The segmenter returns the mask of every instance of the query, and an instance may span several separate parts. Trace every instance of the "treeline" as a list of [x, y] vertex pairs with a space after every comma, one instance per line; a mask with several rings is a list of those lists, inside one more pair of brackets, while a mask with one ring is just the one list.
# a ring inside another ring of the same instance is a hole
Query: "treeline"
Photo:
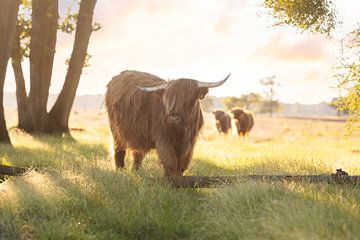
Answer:
[[[214, 96], [208, 96], [201, 102], [202, 108], [205, 112], [211, 112], [216, 109], [220, 109], [229, 110], [235, 108], [240, 108], [244, 107], [251, 111], [255, 113], [260, 113], [269, 114], [269, 101], [260, 95], [258, 94], [250, 93], [248, 94], [244, 94], [238, 97], [234, 97], [234, 96], [218, 98]], [[280, 102], [277, 100], [271, 105], [273, 113], [280, 114], [286, 116], [293, 116], [316, 115], [336, 115], [340, 116], [349, 114], [347, 111], [340, 111], [337, 106], [338, 99], [334, 98], [331, 102], [322, 102], [315, 104], [287, 103]]]
[[281, 111], [283, 105], [277, 100], [269, 100], [257, 93], [251, 93], [247, 94], [243, 94], [239, 97], [232, 96], [220, 98], [218, 98], [211, 96], [206, 97], [201, 103], [203, 111], [210, 112], [214, 109], [219, 108], [224, 108], [230, 110], [236, 108], [245, 108], [253, 112], [260, 113], [268, 113], [270, 114]]

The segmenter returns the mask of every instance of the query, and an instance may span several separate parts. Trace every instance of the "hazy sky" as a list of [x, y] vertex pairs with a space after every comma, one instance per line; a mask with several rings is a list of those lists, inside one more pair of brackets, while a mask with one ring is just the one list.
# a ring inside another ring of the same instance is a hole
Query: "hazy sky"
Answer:
[[[211, 95], [222, 96], [231, 95], [236, 96], [251, 92], [263, 92], [264, 88], [260, 85], [259, 80], [264, 77], [274, 75], [281, 85], [278, 89], [279, 100], [285, 102], [315, 103], [328, 100], [337, 95], [335, 73], [334, 67], [338, 64], [337, 58], [339, 51], [338, 39], [345, 33], [355, 28], [360, 21], [360, 0], [339, 0], [335, 1], [343, 25], [337, 30], [334, 38], [330, 40], [323, 37], [300, 32], [290, 27], [270, 27], [274, 20], [268, 16], [258, 0], [99, 0], [95, 12], [95, 20], [104, 26], [100, 31], [93, 33], [90, 41], [89, 52], [92, 56], [90, 67], [84, 69], [78, 90], [78, 95], [104, 93], [107, 85], [113, 76], [124, 70], [130, 69], [149, 72], [165, 79], [173, 79], [182, 77], [193, 78], [203, 81], [218, 81], [231, 72], [231, 77], [224, 86], [209, 91]], [[51, 93], [58, 93], [64, 80], [66, 68], [64, 62], [71, 54], [73, 38], [59, 33], [51, 89]], [[9, 67], [4, 91], [15, 92], [12, 70]], [[60, 0], [63, 10], [66, 1]], [[28, 65], [25, 61], [24, 67], [28, 73]]]

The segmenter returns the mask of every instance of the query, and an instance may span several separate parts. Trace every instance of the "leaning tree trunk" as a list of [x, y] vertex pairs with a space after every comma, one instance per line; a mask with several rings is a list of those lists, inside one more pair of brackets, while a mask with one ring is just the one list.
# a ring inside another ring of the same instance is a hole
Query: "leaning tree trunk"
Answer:
[[28, 113], [31, 116], [26, 126], [30, 126], [23, 130], [30, 132], [34, 131], [43, 133], [47, 119], [47, 103], [52, 72], [55, 51], [57, 31], [58, 21], [59, 16], [58, 13], [58, 0], [32, 0], [32, 23], [30, 49], [30, 87]]
[[0, 0], [0, 142], [7, 143], [11, 144], [10, 138], [7, 130], [6, 125], [4, 114], [3, 97], [3, 90], [6, 73], [8, 60], [11, 54], [11, 50], [12, 46], [13, 38], [15, 34], [15, 30], [18, 10], [20, 2], [19, 0]]
[[70, 113], [74, 100], [85, 60], [90, 37], [93, 30], [92, 24], [93, 12], [96, 4], [96, 0], [81, 0], [79, 12], [77, 19], [77, 24], [74, 43], [68, 70], [63, 87], [54, 105], [49, 114], [47, 129], [48, 133], [69, 133], [68, 122]]
[[20, 44], [20, 31], [19, 24], [16, 28], [16, 32], [13, 43], [12, 54], [12, 63], [14, 75], [15, 76], [16, 88], [17, 107], [18, 113], [18, 128], [23, 129], [29, 129], [33, 126], [29, 125], [31, 119], [29, 114], [28, 107], [28, 100], [26, 92], [25, 81], [21, 62], [22, 58]]

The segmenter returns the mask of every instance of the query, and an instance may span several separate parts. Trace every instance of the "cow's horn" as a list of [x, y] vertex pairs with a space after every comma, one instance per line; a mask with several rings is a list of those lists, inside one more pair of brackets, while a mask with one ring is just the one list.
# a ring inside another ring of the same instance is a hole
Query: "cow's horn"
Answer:
[[230, 72], [226, 78], [220, 81], [216, 82], [203, 82], [197, 81], [198, 86], [199, 88], [201, 87], [212, 88], [217, 87], [221, 85], [226, 82], [229, 77], [231, 74]]
[[164, 89], [167, 87], [168, 83], [169, 82], [165, 82], [159, 85], [146, 87], [140, 86], [136, 86], [136, 88], [140, 89], [140, 90], [148, 92], [152, 92]]

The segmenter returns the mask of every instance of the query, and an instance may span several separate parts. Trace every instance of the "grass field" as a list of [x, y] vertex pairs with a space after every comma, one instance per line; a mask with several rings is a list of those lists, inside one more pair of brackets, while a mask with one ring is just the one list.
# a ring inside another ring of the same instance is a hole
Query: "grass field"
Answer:
[[[18, 166], [35, 167], [41, 171], [31, 171], [22, 177], [10, 178], [0, 184], [0, 239], [360, 239], [360, 191], [357, 187], [302, 183], [261, 183], [252, 181], [209, 189], [173, 189], [161, 182], [150, 181], [149, 177], [162, 175], [162, 170], [154, 153], [147, 155], [142, 171], [131, 171], [131, 162], [128, 158], [126, 170], [117, 172], [111, 169], [108, 144], [110, 139], [106, 115], [89, 111], [72, 114], [71, 127], [87, 129], [73, 132], [74, 139], [58, 139], [47, 136], [30, 136], [14, 129], [10, 131], [14, 147], [0, 146], [0, 162]], [[207, 116], [207, 123], [199, 139], [191, 166], [185, 175], [203, 175], [207, 176], [253, 174], [330, 174], [340, 167], [352, 175], [360, 175], [360, 134], [349, 138], [344, 137], [343, 123], [279, 118], [256, 117], [254, 130], [249, 142], [244, 143], [236, 135], [220, 136], [214, 130], [211, 116]], [[8, 126], [15, 125], [15, 119], [10, 117]]]

